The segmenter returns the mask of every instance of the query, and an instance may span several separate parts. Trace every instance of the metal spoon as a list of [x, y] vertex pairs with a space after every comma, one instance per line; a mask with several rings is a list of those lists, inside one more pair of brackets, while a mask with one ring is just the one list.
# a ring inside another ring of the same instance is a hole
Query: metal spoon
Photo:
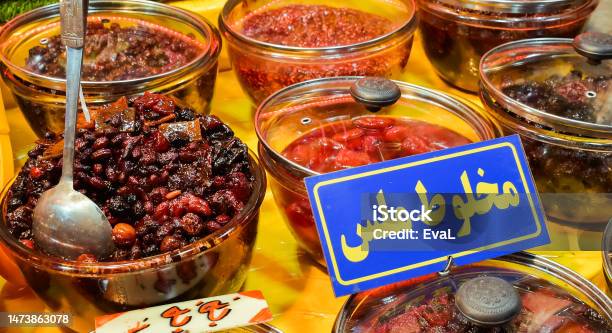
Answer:
[[92, 254], [99, 258], [105, 258], [113, 251], [112, 228], [106, 217], [97, 205], [90, 199], [73, 188], [73, 176], [74, 148], [78, 100], [86, 22], [87, 0], [60, 0], [60, 7], [62, 39], [67, 48], [66, 85], [66, 107], [62, 174], [58, 185], [48, 190], [41, 195], [33, 212], [33, 236], [38, 246], [47, 253], [68, 259], [74, 259], [83, 254]]

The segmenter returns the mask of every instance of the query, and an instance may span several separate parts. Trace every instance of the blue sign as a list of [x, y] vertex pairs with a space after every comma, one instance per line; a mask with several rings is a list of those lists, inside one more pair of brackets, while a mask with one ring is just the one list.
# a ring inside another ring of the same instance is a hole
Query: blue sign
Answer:
[[456, 264], [463, 265], [550, 243], [541, 206], [519, 137], [515, 135], [492, 140], [310, 177], [305, 180], [328, 269], [336, 297], [443, 270], [450, 255]]

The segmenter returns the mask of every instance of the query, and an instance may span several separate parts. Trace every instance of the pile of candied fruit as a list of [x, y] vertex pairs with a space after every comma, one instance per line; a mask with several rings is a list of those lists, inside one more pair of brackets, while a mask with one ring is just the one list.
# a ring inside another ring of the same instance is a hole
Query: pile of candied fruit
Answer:
[[606, 94], [612, 82], [612, 75], [603, 75], [595, 77], [587, 76], [576, 69], [563, 76], [552, 76], [542, 82], [528, 81], [519, 83], [511, 82], [506, 82], [501, 85], [503, 93], [515, 100], [545, 112], [566, 118], [593, 123], [612, 123], [612, 116], [607, 108], [602, 104], [607, 102]]
[[[74, 187], [98, 204], [113, 227], [112, 235], [116, 248], [110, 258], [96, 258], [89, 254], [83, 254], [77, 259], [83, 261], [116, 261], [142, 258], [178, 249], [220, 229], [242, 210], [251, 195], [253, 182], [247, 146], [235, 137], [231, 129], [214, 116], [200, 115], [164, 95], [146, 93], [141, 97], [123, 98], [95, 112], [91, 122], [79, 121], [75, 145]], [[29, 154], [29, 159], [9, 190], [7, 224], [10, 232], [26, 246], [36, 248], [32, 235], [32, 211], [41, 193], [57, 184], [61, 175], [63, 139], [58, 134], [48, 133]]]
[[[612, 76], [589, 77], [578, 71], [572, 71], [564, 76], [552, 76], [541, 82], [530, 81], [518, 82], [506, 82], [502, 84], [502, 92], [517, 101], [550, 114], [570, 119], [599, 124], [612, 124], [612, 114], [606, 105], [612, 80]], [[540, 193], [610, 193], [612, 189], [612, 154], [604, 152], [594, 152], [586, 150], [568, 149], [562, 146], [544, 144], [536, 140], [523, 139], [523, 143]], [[542, 127], [539, 123], [533, 126]]]
[[[151, 76], [167, 72], [185, 65], [197, 57], [199, 48], [193, 36], [185, 36], [144, 23], [127, 25], [123, 27], [118, 23], [104, 18], [99, 18], [88, 21], [85, 43], [82, 79], [88, 81], [103, 81], [126, 80]], [[56, 77], [65, 77], [65, 49], [59, 34], [43, 40], [44, 44], [36, 46], [30, 49], [26, 62], [26, 67], [36, 73]]]

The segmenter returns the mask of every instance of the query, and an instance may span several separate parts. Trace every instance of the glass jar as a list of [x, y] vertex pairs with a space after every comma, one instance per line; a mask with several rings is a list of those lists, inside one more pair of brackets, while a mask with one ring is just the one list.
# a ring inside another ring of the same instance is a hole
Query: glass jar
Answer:
[[597, 64], [577, 53], [570, 39], [545, 38], [513, 42], [497, 47], [484, 55], [481, 64], [481, 100], [490, 114], [499, 121], [505, 134], [520, 134], [529, 161], [530, 167], [548, 219], [583, 228], [589, 226], [601, 229], [612, 216], [612, 127], [612, 105], [609, 98], [612, 84], [612, 59]]
[[[0, 193], [0, 274], [9, 282], [30, 287], [51, 310], [73, 314], [72, 331], [90, 332], [96, 316], [173, 302], [238, 292], [245, 282], [255, 243], [260, 209], [266, 190], [266, 176], [255, 155], [236, 139], [229, 128], [212, 116], [203, 116], [190, 120], [154, 124], [170, 117], [161, 112], [174, 105], [171, 99], [152, 98], [147, 93], [138, 105], [134, 102], [131, 108], [120, 101], [106, 108], [110, 121], [82, 126], [77, 130], [74, 186], [98, 203], [112, 225], [115, 248], [110, 261], [97, 261], [86, 254], [72, 261], [48, 255], [36, 247], [31, 235], [31, 215], [39, 194], [57, 183], [61, 166], [61, 138], [48, 138], [29, 153], [30, 159], [19, 173]], [[128, 111], [152, 106], [159, 114], [145, 125], [144, 116], [136, 124], [134, 113], [130, 116]], [[193, 110], [171, 108], [170, 118], [193, 119]], [[116, 130], [128, 124], [131, 119], [134, 130]], [[118, 124], [117, 109], [125, 123]], [[195, 143], [205, 135], [209, 140]], [[148, 135], [142, 135], [144, 125]]]
[[[255, 126], [259, 141], [259, 154], [262, 164], [271, 176], [270, 183], [275, 200], [298, 243], [318, 261], [323, 264], [323, 255], [303, 179], [312, 175], [445, 148], [498, 137], [500, 131], [495, 123], [473, 104], [442, 93], [406, 83], [375, 78], [349, 77], [338, 77], [312, 80], [288, 87], [272, 95], [258, 109], [255, 116]], [[397, 87], [401, 96], [396, 103], [375, 112], [370, 111], [351, 96], [351, 88], [360, 81], [381, 80]]]
[[[397, 79], [405, 71], [412, 46], [413, 34], [417, 24], [414, 0], [323, 1], [319, 0], [258, 0], [252, 1], [230, 0], [225, 5], [219, 19], [219, 27], [227, 42], [228, 50], [233, 67], [242, 87], [256, 105], [277, 90], [295, 83], [317, 78], [353, 75], [378, 76]], [[294, 29], [303, 29], [294, 33]]]
[[472, 0], [468, 1], [446, 0], [418, 0], [419, 8], [419, 25], [426, 54], [440, 77], [455, 87], [472, 92], [478, 92], [478, 74], [480, 58], [485, 53], [496, 46], [512, 41], [529, 38], [544, 37], [573, 37], [578, 34], [598, 4], [598, 0], [520, 0], [516, 1], [494, 0]]
[[[523, 252], [470, 265], [452, 268], [447, 271], [351, 295], [340, 311], [333, 329], [333, 333], [356, 332], [366, 333], [370, 332], [383, 333], [393, 332], [397, 329], [402, 332], [427, 332], [431, 329], [450, 332], [609, 332], [612, 328], [612, 301], [600, 290], [578, 274], [550, 260]], [[483, 279], [502, 279], [501, 286], [511, 288], [498, 293], [500, 285], [483, 284]], [[462, 289], [478, 280], [481, 289], [467, 289], [474, 294], [466, 296]], [[471, 304], [487, 303], [488, 296], [495, 302], [476, 309]], [[495, 317], [504, 318], [491, 326], [489, 320]], [[498, 314], [486, 313], [491, 308], [499, 310]], [[512, 304], [513, 306], [495, 308], [499, 304]], [[478, 301], [469, 296], [483, 296]]]
[[[91, 107], [100, 106], [116, 100], [122, 96], [140, 95], [146, 91], [169, 94], [183, 101], [200, 113], [209, 113], [217, 71], [217, 61], [221, 47], [220, 35], [214, 26], [197, 15], [181, 9], [158, 3], [133, 0], [103, 0], [90, 2], [88, 24], [92, 33], [105, 29], [116, 29], [112, 23], [117, 23], [121, 29], [135, 29], [136, 33], [129, 31], [116, 41], [102, 37], [89, 35], [86, 39], [93, 40], [86, 47], [82, 85], [87, 104]], [[3, 79], [12, 92], [19, 107], [35, 133], [41, 138], [47, 130], [55, 132], [63, 132], [65, 105], [65, 75], [62, 70], [64, 55], [57, 36], [60, 32], [59, 21], [59, 4], [36, 9], [19, 16], [4, 25], [0, 33], [0, 58]], [[121, 50], [127, 49], [128, 45], [138, 45], [155, 54], [155, 58], [145, 58], [149, 67], [134, 69]], [[150, 39], [158, 38], [166, 44], [161, 47]], [[185, 64], [176, 68], [171, 66], [179, 61]], [[192, 50], [189, 58], [182, 53]], [[105, 77], [102, 73], [106, 67], [108, 72]], [[112, 68], [121, 62], [122, 67]]]
[[23, 277], [28, 286], [54, 311], [72, 313], [73, 319], [71, 329], [77, 332], [88, 332], [93, 328], [94, 318], [101, 315], [167, 303], [230, 293], [239, 291], [245, 281], [257, 233], [259, 211], [265, 192], [265, 173], [257, 162], [257, 157], [251, 153], [250, 157], [254, 176], [253, 191], [244, 209], [222, 228], [207, 236], [176, 251], [131, 261], [89, 263], [67, 261], [32, 250], [16, 240], [6, 228], [5, 214], [7, 206], [7, 193], [13, 182], [9, 182], [1, 193], [0, 209], [3, 213], [0, 218], [0, 249], [19, 271], [17, 282]]

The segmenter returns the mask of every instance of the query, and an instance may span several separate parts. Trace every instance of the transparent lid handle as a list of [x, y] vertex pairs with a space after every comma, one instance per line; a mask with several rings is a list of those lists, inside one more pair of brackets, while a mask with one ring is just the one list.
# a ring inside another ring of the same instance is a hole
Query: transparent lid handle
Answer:
[[597, 64], [604, 60], [612, 58], [612, 35], [599, 32], [585, 32], [576, 37], [573, 42], [573, 46], [578, 53], [588, 58], [591, 63]]
[[455, 296], [455, 304], [458, 310], [470, 321], [479, 326], [496, 327], [512, 320], [522, 310], [522, 305], [520, 297], [514, 286], [502, 278], [491, 276], [480, 276], [469, 280], [463, 283], [459, 288]]
[[376, 112], [380, 110], [381, 108], [392, 105], [398, 101], [401, 96], [401, 92], [397, 84], [391, 80], [379, 77], [365, 77], [358, 80], [351, 86], [350, 91], [351, 96], [359, 103], [364, 105], [369, 111]]

